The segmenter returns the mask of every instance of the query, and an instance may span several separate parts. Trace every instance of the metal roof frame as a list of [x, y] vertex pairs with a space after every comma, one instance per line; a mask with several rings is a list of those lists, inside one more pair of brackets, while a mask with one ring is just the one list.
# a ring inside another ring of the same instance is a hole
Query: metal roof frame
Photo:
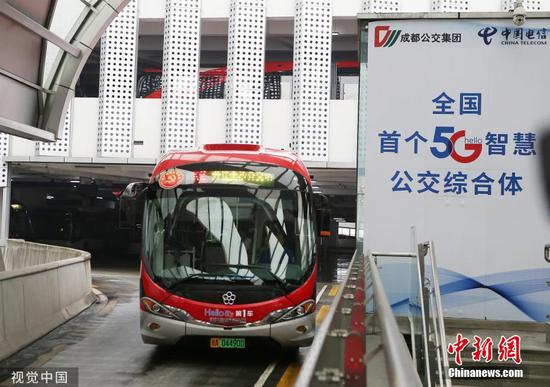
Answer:
[[[0, 106], [0, 131], [23, 138], [50, 142], [61, 136], [63, 119], [80, 73], [88, 58], [102, 34], [112, 21], [122, 10], [130, 0], [80, 0], [85, 6], [82, 12], [75, 21], [71, 30], [67, 37], [63, 38], [49, 29], [58, 0], [51, 0], [46, 22], [41, 23], [15, 6], [24, 5], [31, 8], [34, 4], [19, 0], [21, 4], [16, 1], [0, 0], [0, 23], [21, 27], [30, 32], [33, 39], [40, 38], [42, 42], [41, 52], [39, 56], [38, 75], [36, 80], [6, 69], [0, 66], [0, 79], [7, 88], [2, 90], [4, 95], [9, 98], [11, 92], [19, 97], [18, 104], [29, 104], [29, 109], [22, 109], [17, 114], [13, 114]], [[45, 48], [48, 41], [60, 49], [50, 73], [43, 77], [43, 71], [45, 64]], [[3, 44], [9, 44], [9, 37]], [[21, 29], [14, 28], [15, 33]]]

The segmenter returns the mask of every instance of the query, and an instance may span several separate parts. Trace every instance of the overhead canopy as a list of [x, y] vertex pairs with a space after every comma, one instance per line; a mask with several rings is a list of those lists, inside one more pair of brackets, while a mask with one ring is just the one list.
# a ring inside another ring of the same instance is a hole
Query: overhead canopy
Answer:
[[45, 141], [52, 141], [61, 136], [62, 125], [68, 102], [74, 94], [74, 87], [82, 68], [101, 35], [129, 0], [0, 0], [0, 131], [24, 138]]

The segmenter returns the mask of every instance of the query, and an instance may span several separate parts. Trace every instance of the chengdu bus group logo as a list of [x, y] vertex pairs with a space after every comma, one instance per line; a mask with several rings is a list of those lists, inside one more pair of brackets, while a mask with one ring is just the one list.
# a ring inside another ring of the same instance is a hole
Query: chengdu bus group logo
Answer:
[[377, 48], [383, 47], [385, 48], [394, 46], [397, 42], [408, 45], [415, 44], [441, 44], [445, 45], [450, 44], [460, 44], [462, 41], [462, 32], [444, 31], [430, 31], [426, 30], [422, 31], [404, 31], [400, 29], [393, 29], [388, 25], [380, 25], [374, 27], [374, 47]]
[[402, 30], [390, 30], [390, 26], [384, 25], [386, 26], [376, 26], [374, 32], [374, 47], [392, 47], [396, 43], [399, 38], [401, 34]]

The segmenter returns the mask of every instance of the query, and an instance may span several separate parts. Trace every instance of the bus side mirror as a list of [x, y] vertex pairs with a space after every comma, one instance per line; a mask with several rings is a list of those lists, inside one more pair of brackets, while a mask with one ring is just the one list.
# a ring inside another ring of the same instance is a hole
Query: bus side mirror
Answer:
[[119, 227], [122, 229], [141, 229], [144, 209], [145, 195], [147, 187], [147, 183], [137, 182], [129, 184], [124, 190], [120, 197], [119, 208]]
[[542, 135], [539, 140], [539, 152], [541, 165], [541, 169], [543, 173], [543, 183], [547, 201], [547, 203], [550, 207], [550, 127], [546, 131], [542, 132]]
[[331, 234], [330, 229], [331, 213], [329, 205], [328, 199], [325, 195], [317, 193], [313, 193], [313, 203], [315, 211], [317, 227], [318, 232], [320, 237], [330, 237]]

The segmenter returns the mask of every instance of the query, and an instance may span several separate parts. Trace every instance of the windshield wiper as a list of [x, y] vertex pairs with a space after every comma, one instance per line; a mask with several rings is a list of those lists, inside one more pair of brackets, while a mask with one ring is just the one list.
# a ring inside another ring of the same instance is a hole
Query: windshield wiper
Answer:
[[271, 271], [271, 270], [263, 266], [257, 265], [253, 265], [231, 264], [208, 264], [208, 266], [221, 267], [229, 267], [241, 269], [259, 269], [264, 271], [269, 274], [270, 277], [275, 280], [276, 283], [284, 290], [285, 294], [289, 294], [289, 290], [285, 282]]
[[[225, 276], [221, 276], [217, 274], [201, 273], [195, 273], [183, 278], [177, 280], [173, 282], [166, 286], [166, 290], [172, 290], [176, 287], [182, 284], [190, 281], [196, 279], [201, 279], [217, 281], [218, 280], [224, 280], [228, 282], [236, 281], [234, 279], [228, 278]], [[241, 280], [240, 278], [236, 280]]]

